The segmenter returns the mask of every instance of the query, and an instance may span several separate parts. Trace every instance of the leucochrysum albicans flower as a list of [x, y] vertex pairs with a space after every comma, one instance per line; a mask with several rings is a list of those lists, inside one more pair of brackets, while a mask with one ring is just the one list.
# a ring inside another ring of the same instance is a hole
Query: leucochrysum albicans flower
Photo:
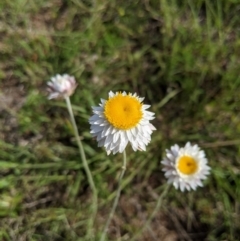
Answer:
[[118, 92], [114, 93], [110, 90], [108, 100], [101, 99], [101, 102], [98, 107], [92, 107], [93, 111], [93, 116], [88, 120], [91, 125], [91, 134], [95, 137], [98, 142], [98, 146], [100, 147], [104, 146], [108, 154], [113, 153], [122, 153], [126, 147], [128, 143], [130, 143], [134, 151], [141, 150], [145, 151], [147, 146], [151, 139], [151, 135], [155, 127], [148, 121], [154, 119], [154, 113], [146, 110], [151, 106], [142, 104], [143, 98], [138, 97], [136, 93], [134, 94], [123, 92]]
[[177, 144], [172, 146], [170, 150], [166, 150], [166, 156], [161, 162], [165, 168], [161, 169], [165, 172], [165, 176], [168, 180], [168, 183], [173, 183], [174, 187], [182, 191], [186, 190], [190, 191], [191, 189], [196, 190], [197, 186], [203, 186], [202, 180], [206, 179], [206, 176], [210, 173], [210, 168], [207, 164], [207, 159], [205, 156], [205, 152], [198, 147], [198, 145], [192, 145], [188, 142], [184, 147], [180, 148]]
[[68, 74], [60, 75], [58, 74], [50, 79], [52, 80], [47, 83], [48, 87], [47, 89], [49, 93], [49, 95], [48, 99], [61, 98], [65, 98], [70, 96], [74, 93], [75, 89], [77, 86], [75, 79], [73, 76], [69, 76]]

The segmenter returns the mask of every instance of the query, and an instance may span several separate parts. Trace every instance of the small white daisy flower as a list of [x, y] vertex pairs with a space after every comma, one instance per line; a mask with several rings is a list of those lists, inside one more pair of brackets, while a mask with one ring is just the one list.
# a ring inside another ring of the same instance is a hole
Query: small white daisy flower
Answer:
[[49, 93], [49, 95], [48, 99], [61, 98], [69, 97], [70, 96], [74, 93], [75, 89], [77, 86], [75, 79], [73, 76], [69, 76], [68, 74], [60, 75], [58, 74], [50, 79], [52, 80], [47, 83], [48, 87], [47, 89]]
[[163, 171], [165, 172], [165, 176], [168, 180], [168, 183], [173, 183], [174, 187], [181, 190], [183, 192], [186, 188], [189, 192], [191, 189], [196, 190], [197, 186], [203, 186], [202, 180], [206, 179], [206, 178], [210, 171], [210, 167], [207, 164], [207, 159], [205, 156], [205, 152], [198, 147], [198, 145], [192, 145], [188, 142], [185, 146], [181, 148], [177, 145], [172, 146], [170, 150], [166, 150], [166, 156], [161, 162], [164, 166]]
[[154, 119], [154, 113], [146, 110], [151, 106], [142, 104], [143, 98], [138, 97], [136, 93], [134, 94], [123, 92], [118, 92], [114, 93], [110, 91], [108, 100], [101, 99], [101, 102], [98, 107], [92, 107], [94, 115], [88, 120], [91, 125], [91, 134], [95, 137], [98, 142], [98, 146], [100, 147], [104, 146], [108, 154], [112, 153], [114, 154], [123, 152], [129, 141], [134, 151], [141, 150], [145, 151], [147, 146], [151, 139], [151, 135], [155, 127], [148, 121]]

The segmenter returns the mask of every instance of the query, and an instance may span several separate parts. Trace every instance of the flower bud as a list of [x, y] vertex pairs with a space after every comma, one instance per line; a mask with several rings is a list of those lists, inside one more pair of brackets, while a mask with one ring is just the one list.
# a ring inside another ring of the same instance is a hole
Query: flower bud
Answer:
[[58, 74], [50, 79], [52, 80], [48, 82], [47, 85], [47, 90], [49, 93], [48, 99], [53, 99], [58, 98], [56, 99], [65, 98], [71, 96], [74, 92], [77, 85], [74, 77], [67, 74], [61, 75]]

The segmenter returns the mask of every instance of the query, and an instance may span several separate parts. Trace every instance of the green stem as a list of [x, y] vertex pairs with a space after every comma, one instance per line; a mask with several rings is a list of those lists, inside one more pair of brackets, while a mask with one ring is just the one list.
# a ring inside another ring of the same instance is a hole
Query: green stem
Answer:
[[122, 169], [118, 182], [118, 187], [116, 196], [111, 210], [108, 218], [106, 223], [102, 234], [101, 237], [100, 241], [105, 241], [105, 239], [108, 229], [110, 223], [112, 219], [114, 214], [119, 201], [120, 196], [122, 188], [121, 183], [123, 177], [126, 170], [126, 153], [124, 149], [123, 156], [123, 164]]
[[159, 210], [160, 206], [161, 208], [163, 198], [164, 198], [167, 193], [168, 193], [170, 186], [169, 184], [166, 184], [165, 188], [162, 193], [158, 198], [157, 203], [152, 213], [149, 217], [147, 221], [146, 221], [144, 225], [136, 235], [134, 235], [134, 237], [130, 240], [132, 241], [137, 240], [137, 237], [138, 239], [140, 235], [144, 232], [146, 228], [149, 228], [149, 226], [152, 220], [156, 215]]
[[70, 99], [69, 97], [65, 97], [65, 98], [71, 121], [72, 124], [74, 129], [74, 133], [76, 138], [79, 150], [80, 155], [82, 160], [84, 169], [87, 175], [88, 181], [91, 189], [93, 193], [92, 212], [92, 217], [90, 218], [88, 223], [87, 238], [91, 237], [93, 233], [93, 229], [94, 221], [96, 217], [98, 206], [98, 197], [97, 190], [94, 183], [92, 175], [87, 162], [84, 150], [82, 143], [80, 139], [78, 130], [74, 116]]

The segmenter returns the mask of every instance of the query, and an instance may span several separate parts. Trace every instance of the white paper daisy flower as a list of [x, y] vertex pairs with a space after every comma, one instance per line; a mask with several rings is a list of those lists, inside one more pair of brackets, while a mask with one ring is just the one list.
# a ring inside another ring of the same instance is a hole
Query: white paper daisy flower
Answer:
[[206, 178], [210, 171], [210, 167], [207, 164], [207, 159], [205, 156], [205, 152], [198, 147], [198, 145], [192, 145], [188, 142], [185, 146], [181, 148], [177, 145], [172, 146], [170, 150], [166, 150], [166, 156], [161, 162], [164, 166], [163, 171], [165, 172], [165, 176], [168, 180], [168, 183], [173, 183], [174, 187], [181, 190], [183, 192], [186, 188], [189, 192], [191, 189], [196, 190], [197, 186], [203, 186], [202, 180], [206, 179]]
[[126, 147], [128, 143], [130, 143], [134, 151], [141, 150], [145, 151], [147, 146], [151, 139], [151, 135], [155, 127], [148, 121], [154, 119], [154, 113], [146, 110], [151, 106], [142, 104], [143, 98], [138, 97], [136, 93], [134, 94], [123, 92], [118, 92], [114, 93], [110, 91], [108, 100], [101, 99], [101, 102], [98, 107], [92, 107], [94, 115], [88, 120], [91, 125], [91, 134], [95, 137], [98, 142], [98, 146], [100, 147], [104, 146], [108, 154], [112, 153], [114, 154], [118, 153], [122, 153]]
[[60, 75], [58, 74], [50, 79], [52, 80], [47, 83], [48, 88], [47, 89], [49, 93], [49, 95], [48, 99], [60, 98], [64, 98], [68, 97], [74, 93], [75, 89], [77, 86], [75, 79], [73, 76], [69, 76], [68, 74]]

